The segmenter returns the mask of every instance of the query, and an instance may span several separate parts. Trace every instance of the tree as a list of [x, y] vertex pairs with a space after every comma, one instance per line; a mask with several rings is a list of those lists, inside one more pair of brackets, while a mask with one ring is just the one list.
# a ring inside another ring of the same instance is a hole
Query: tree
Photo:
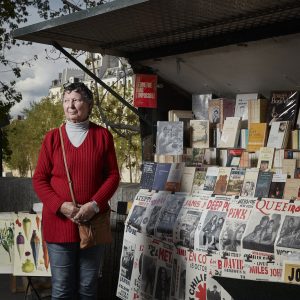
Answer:
[[51, 129], [59, 126], [64, 119], [63, 109], [61, 103], [54, 104], [52, 99], [46, 97], [39, 102], [31, 104], [30, 108], [24, 110], [25, 120], [16, 120], [6, 127], [5, 132], [9, 145], [10, 153], [5, 156], [4, 159], [8, 166], [12, 169], [17, 169], [21, 176], [27, 176], [28, 171], [32, 172], [36, 165], [39, 151], [45, 134]]

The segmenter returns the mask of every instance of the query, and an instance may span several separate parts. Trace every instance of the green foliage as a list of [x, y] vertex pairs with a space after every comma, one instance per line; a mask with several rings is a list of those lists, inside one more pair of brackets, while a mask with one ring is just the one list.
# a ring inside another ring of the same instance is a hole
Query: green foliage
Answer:
[[44, 98], [38, 103], [31, 104], [30, 108], [24, 110], [25, 120], [14, 120], [5, 130], [6, 136], [8, 141], [10, 153], [3, 158], [11, 169], [17, 169], [21, 176], [26, 176], [28, 172], [33, 170], [36, 165], [38, 155], [43, 138], [46, 132], [53, 128], [58, 127], [62, 122], [64, 118], [63, 111], [61, 103], [54, 104], [52, 100], [48, 98]]

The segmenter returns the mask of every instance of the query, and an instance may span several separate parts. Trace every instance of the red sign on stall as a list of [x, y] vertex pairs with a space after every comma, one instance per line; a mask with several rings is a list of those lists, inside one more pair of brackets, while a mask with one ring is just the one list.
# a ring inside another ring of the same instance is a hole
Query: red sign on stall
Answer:
[[136, 74], [135, 79], [134, 101], [134, 106], [137, 107], [141, 107], [156, 108], [157, 106], [157, 75], [141, 74]]

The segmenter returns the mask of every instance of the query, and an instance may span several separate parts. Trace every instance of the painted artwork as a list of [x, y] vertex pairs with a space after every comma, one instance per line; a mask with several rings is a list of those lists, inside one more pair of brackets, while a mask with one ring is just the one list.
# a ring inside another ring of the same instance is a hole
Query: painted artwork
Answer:
[[8, 212], [9, 213], [0, 213], [0, 274], [11, 274], [13, 271], [14, 243], [14, 231], [13, 214]]
[[17, 276], [51, 276], [48, 253], [46, 245], [42, 238], [41, 225], [41, 221], [42, 217], [41, 214], [19, 213], [14, 214], [15, 235], [14, 242], [14, 269], [13, 274]]

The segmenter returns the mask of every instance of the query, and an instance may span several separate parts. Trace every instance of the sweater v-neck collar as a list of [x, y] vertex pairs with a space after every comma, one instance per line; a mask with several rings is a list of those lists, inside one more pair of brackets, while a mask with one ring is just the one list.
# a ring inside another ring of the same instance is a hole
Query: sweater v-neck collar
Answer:
[[89, 129], [85, 138], [81, 144], [77, 147], [73, 145], [68, 136], [66, 129], [66, 123], [64, 124], [63, 129], [64, 137], [67, 142], [70, 146], [70, 147], [78, 150], [79, 149], [83, 147], [83, 146], [89, 138], [91, 129], [92, 128], [92, 124], [93, 123], [89, 122]]

